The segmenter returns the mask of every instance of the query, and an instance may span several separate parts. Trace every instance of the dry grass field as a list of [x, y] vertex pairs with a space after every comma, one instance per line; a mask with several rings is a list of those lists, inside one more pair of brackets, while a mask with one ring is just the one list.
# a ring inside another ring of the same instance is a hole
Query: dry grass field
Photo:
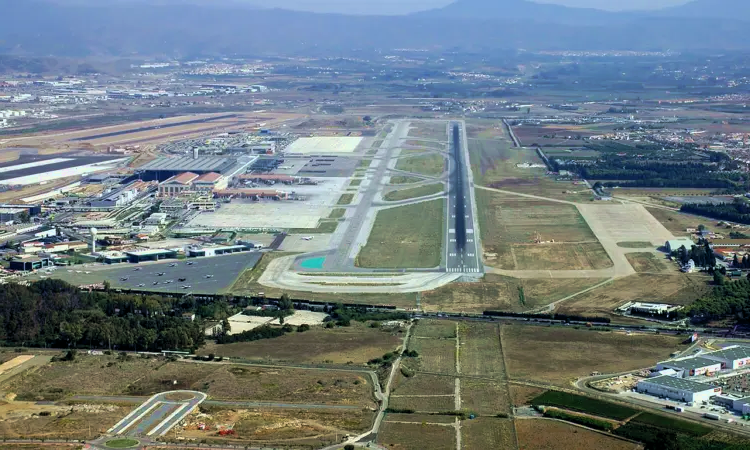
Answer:
[[389, 209], [378, 212], [366, 246], [362, 248], [357, 258], [358, 267], [377, 268], [432, 268], [440, 265], [441, 256], [445, 202], [442, 198], [413, 205], [403, 206]]
[[611, 283], [571, 299], [559, 305], [555, 311], [562, 313], [615, 318], [621, 320], [621, 316], [614, 316], [611, 311], [629, 301], [645, 301], [686, 305], [690, 304], [707, 293], [710, 289], [708, 276], [701, 274], [685, 274], [677, 273], [673, 275], [663, 274], [643, 274], [633, 275], [615, 280]]
[[251, 399], [261, 401], [285, 401], [289, 402], [372, 406], [372, 391], [369, 378], [358, 373], [292, 369], [276, 369], [218, 364], [198, 364], [187, 362], [168, 362], [164, 360], [136, 358], [120, 363], [115, 356], [80, 356], [73, 362], [56, 362], [17, 375], [1, 385], [2, 391], [18, 394], [18, 400], [58, 400], [74, 395], [135, 395], [146, 396], [172, 389], [189, 389], [202, 391], [214, 398], [232, 400]]
[[412, 331], [412, 336], [417, 337], [449, 338], [455, 338], [457, 326], [455, 322], [438, 320], [431, 320], [420, 320]]
[[676, 266], [672, 265], [671, 267], [665, 256], [652, 253], [627, 253], [626, 258], [636, 272], [641, 273], [676, 273]]
[[408, 134], [409, 137], [420, 138], [434, 140], [448, 140], [447, 129], [447, 122], [421, 122], [413, 121], [411, 123], [411, 127]]
[[451, 376], [444, 376], [420, 373], [417, 373], [414, 377], [407, 378], [400, 374], [395, 378], [392, 388], [392, 394], [396, 396], [419, 395], [450, 395], [454, 394], [454, 378]]
[[384, 423], [378, 435], [378, 443], [383, 446], [393, 450], [455, 450], [456, 444], [455, 429], [451, 426], [420, 424]]
[[716, 220], [665, 209], [661, 208], [650, 208], [645, 208], [666, 228], [677, 237], [688, 235], [686, 228], [696, 228], [700, 225], [704, 225], [707, 230], [719, 233], [725, 233], [726, 229], [716, 226]]
[[403, 422], [424, 423], [447, 424], [455, 424], [455, 416], [431, 414], [413, 414], [391, 413], [386, 413], [384, 420], [384, 422]]
[[552, 420], [544, 419], [521, 419], [514, 422], [519, 442], [519, 450], [597, 450], [601, 449], [614, 450], [639, 450], [641, 446], [583, 428]]
[[603, 373], [612, 373], [652, 366], [655, 361], [667, 359], [672, 352], [685, 347], [680, 344], [685, 338], [670, 336], [660, 336], [592, 331], [570, 327], [545, 327], [509, 325], [501, 327], [501, 336], [509, 378], [516, 380], [524, 380], [548, 383], [560, 386], [569, 386], [572, 381], [581, 376], [587, 376], [596, 371]]
[[530, 404], [531, 400], [545, 392], [545, 389], [522, 385], [510, 384], [509, 388], [511, 400], [514, 407], [518, 407]]
[[435, 396], [413, 397], [402, 397], [396, 396], [389, 399], [389, 407], [398, 410], [412, 410], [421, 413], [443, 413], [455, 410], [455, 404], [453, 396]]
[[506, 449], [515, 448], [515, 444], [513, 428], [513, 421], [506, 419], [486, 418], [482, 417], [474, 420], [468, 421], [462, 423], [462, 449], [467, 450], [477, 450]]
[[461, 409], [482, 416], [495, 416], [500, 413], [510, 414], [511, 402], [508, 396], [508, 390], [505, 383], [481, 381], [469, 378], [463, 378], [461, 381]]
[[445, 150], [447, 146], [445, 143], [441, 143], [432, 141], [416, 140], [409, 140], [404, 143], [409, 146], [420, 147], [425, 147], [429, 149]]
[[602, 245], [597, 242], [592, 243], [572, 244], [521, 245], [511, 248], [516, 262], [516, 269], [521, 270], [592, 270], [610, 268], [613, 264]]
[[416, 350], [419, 354], [419, 371], [447, 374], [456, 374], [456, 343], [454, 339], [411, 339], [409, 345], [409, 349]]
[[[522, 312], [546, 305], [601, 283], [604, 279], [536, 279], [524, 280], [505, 277], [493, 274], [487, 274], [480, 283], [454, 283], [432, 291], [426, 291], [421, 294], [421, 306], [427, 311], [482, 312], [486, 310], [497, 310], [513, 312]], [[518, 287], [523, 287], [524, 300], [522, 303]]]
[[[533, 244], [538, 232], [543, 241], [553, 241], [557, 243], [588, 243], [597, 242], [597, 239], [575, 206], [510, 196], [477, 189], [476, 194], [478, 213], [478, 218], [481, 231], [481, 241], [484, 248], [484, 257], [486, 264], [497, 268], [513, 270], [518, 268], [517, 258], [513, 252], [527, 253], [529, 249], [525, 246], [516, 246], [516, 244]], [[540, 268], [544, 267], [544, 262], [540, 261]]]
[[496, 378], [504, 375], [501, 357], [499, 326], [493, 323], [463, 323], [459, 325], [460, 351], [459, 350], [461, 374], [491, 378]]
[[219, 345], [210, 344], [197, 351], [201, 355], [213, 354], [220, 356], [260, 362], [276, 362], [310, 364], [352, 364], [361, 365], [372, 359], [394, 350], [401, 344], [402, 332], [376, 329], [353, 321], [352, 327], [342, 327], [331, 329], [316, 327], [305, 333], [291, 333], [275, 339], [253, 341]]
[[75, 405], [67, 408], [67, 411], [57, 411], [61, 408], [51, 406], [46, 409], [52, 414], [46, 416], [38, 415], [39, 411], [32, 415], [20, 412], [0, 421], [0, 433], [7, 439], [19, 438], [24, 439], [69, 439], [86, 440], [98, 437], [130, 412], [131, 408], [109, 405]]

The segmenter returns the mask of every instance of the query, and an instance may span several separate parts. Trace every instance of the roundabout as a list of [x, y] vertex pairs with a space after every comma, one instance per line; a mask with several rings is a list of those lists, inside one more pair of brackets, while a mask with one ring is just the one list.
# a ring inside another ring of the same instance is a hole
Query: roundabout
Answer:
[[111, 439], [103, 443], [106, 448], [119, 449], [123, 449], [132, 448], [136, 447], [140, 445], [140, 441], [135, 439], [125, 438], [118, 438], [114, 439]]

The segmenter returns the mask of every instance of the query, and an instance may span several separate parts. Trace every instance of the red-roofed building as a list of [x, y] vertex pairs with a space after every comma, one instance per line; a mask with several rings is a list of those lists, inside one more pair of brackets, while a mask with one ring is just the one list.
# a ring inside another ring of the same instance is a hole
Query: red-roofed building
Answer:
[[215, 172], [211, 172], [202, 175], [193, 182], [194, 188], [196, 191], [205, 192], [209, 192], [215, 189], [225, 189], [228, 184], [228, 179], [220, 174]]
[[163, 182], [159, 186], [159, 196], [177, 196], [187, 191], [192, 190], [193, 184], [200, 176], [191, 172], [185, 172], [172, 177]]

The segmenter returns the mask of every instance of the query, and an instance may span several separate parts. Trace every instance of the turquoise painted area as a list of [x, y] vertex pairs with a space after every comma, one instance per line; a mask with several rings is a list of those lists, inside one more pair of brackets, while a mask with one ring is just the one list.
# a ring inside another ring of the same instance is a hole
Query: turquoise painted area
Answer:
[[322, 269], [326, 258], [324, 257], [319, 257], [317, 258], [312, 258], [305, 260], [300, 263], [300, 267], [307, 269]]

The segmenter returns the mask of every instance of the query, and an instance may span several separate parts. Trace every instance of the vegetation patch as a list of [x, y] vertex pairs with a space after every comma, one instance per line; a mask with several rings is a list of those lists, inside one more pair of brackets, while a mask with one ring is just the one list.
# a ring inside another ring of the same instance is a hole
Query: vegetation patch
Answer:
[[109, 448], [122, 449], [127, 448], [131, 448], [139, 445], [141, 443], [137, 440], [133, 439], [113, 439], [105, 442], [105, 446]]
[[351, 204], [354, 198], [354, 194], [342, 194], [337, 203], [337, 205], [347, 205]]
[[375, 268], [432, 268], [440, 265], [441, 257], [445, 201], [439, 199], [413, 205], [403, 206], [380, 211], [377, 216], [366, 245], [360, 252], [356, 260], [358, 267]]
[[400, 176], [394, 176], [390, 177], [390, 185], [397, 185], [412, 184], [421, 182], [424, 179], [417, 177], [408, 176], [404, 176], [398, 175]]
[[548, 391], [532, 400], [531, 404], [535, 406], [552, 406], [577, 411], [611, 419], [620, 420], [624, 420], [640, 411], [628, 407], [587, 397], [559, 391]]
[[644, 412], [635, 417], [631, 422], [652, 426], [697, 437], [705, 436], [713, 431], [710, 427], [694, 422], [674, 418], [659, 414]]
[[644, 241], [640, 242], [634, 242], [630, 241], [632, 242], [618, 242], [617, 245], [622, 248], [651, 248], [655, 246], [652, 243]]
[[627, 253], [626, 258], [636, 272], [641, 273], [656, 273], [668, 271], [669, 267], [664, 257], [660, 257], [653, 253]]
[[436, 194], [442, 192], [444, 189], [444, 185], [440, 183], [425, 185], [409, 189], [405, 189], [388, 192], [383, 198], [387, 201], [398, 201], [422, 197]]
[[437, 176], [442, 175], [445, 169], [445, 159], [442, 155], [436, 154], [428, 154], [419, 156], [400, 158], [397, 163], [396, 168], [398, 170], [430, 176]]
[[587, 427], [609, 432], [614, 428], [614, 424], [608, 421], [578, 414], [573, 414], [557, 409], [549, 408], [545, 408], [543, 415], [547, 417], [566, 421], [582, 425]]

